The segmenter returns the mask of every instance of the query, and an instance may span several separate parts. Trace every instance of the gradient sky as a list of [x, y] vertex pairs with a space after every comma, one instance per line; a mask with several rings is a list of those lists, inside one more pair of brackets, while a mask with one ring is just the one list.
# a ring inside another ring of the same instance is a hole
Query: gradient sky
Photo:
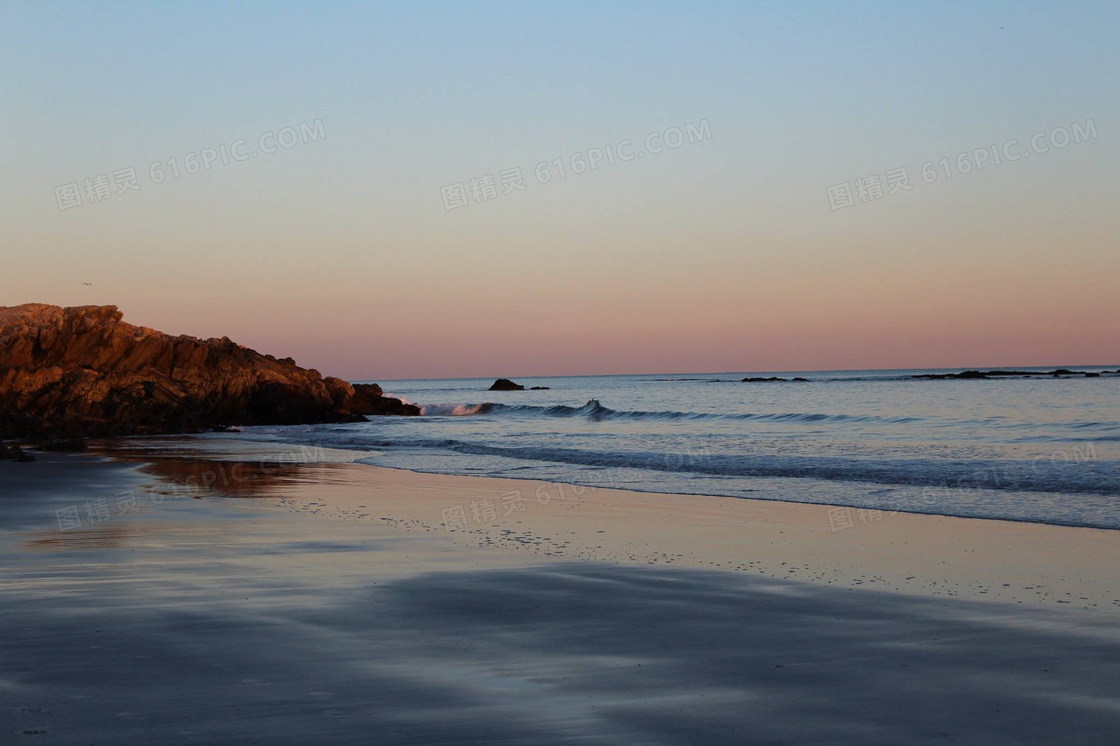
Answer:
[[[1117, 177], [1120, 167], [1120, 4], [1113, 2], [359, 3], [60, 3], [0, 1], [0, 303], [118, 304], [131, 322], [176, 333], [223, 336], [351, 380], [431, 377], [1120, 363]], [[647, 134], [706, 120], [711, 138], [559, 179], [554, 161], [629, 138], [638, 152]], [[1090, 123], [1097, 137], [1042, 152], [963, 173], [922, 181], [922, 165], [1017, 140], [1009, 152], [1031, 151], [1030, 136]], [[323, 138], [186, 174], [187, 155], [243, 140], [256, 152], [259, 136], [319, 120]], [[440, 187], [518, 166], [526, 190], [446, 211]], [[56, 187], [131, 167], [140, 189], [60, 210]], [[913, 189], [833, 210], [827, 189], [905, 167]], [[182, 174], [155, 184], [149, 167], [175, 158]], [[552, 180], [539, 184], [534, 169], [548, 162]]]

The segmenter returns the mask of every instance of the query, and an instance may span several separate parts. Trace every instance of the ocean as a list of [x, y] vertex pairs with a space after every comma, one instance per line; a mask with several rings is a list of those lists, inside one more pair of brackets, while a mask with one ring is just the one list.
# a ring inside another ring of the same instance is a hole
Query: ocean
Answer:
[[[548, 390], [487, 391], [493, 379], [380, 381], [387, 394], [421, 405], [423, 417], [378, 417], [362, 423], [282, 427], [254, 427], [212, 437], [257, 440], [351, 450], [361, 463], [426, 472], [532, 479], [648, 491], [815, 503], [865, 509], [860, 518], [899, 511], [1120, 529], [1120, 375], [964, 380], [915, 379], [911, 376], [941, 371], [886, 370], [878, 371], [772, 372], [517, 378], [518, 383]], [[741, 382], [744, 377], [772, 377], [806, 381]], [[1072, 370], [1100, 372], [1102, 367], [1079, 367]]]

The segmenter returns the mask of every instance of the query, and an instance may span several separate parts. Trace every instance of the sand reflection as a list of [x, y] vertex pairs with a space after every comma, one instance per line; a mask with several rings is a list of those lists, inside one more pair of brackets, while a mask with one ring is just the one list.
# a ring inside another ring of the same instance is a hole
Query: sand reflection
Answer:
[[118, 549], [125, 545], [127, 541], [137, 535], [136, 529], [125, 521], [111, 524], [92, 524], [90, 527], [63, 531], [43, 531], [30, 534], [33, 538], [27, 539], [25, 543], [29, 548], [48, 551], [97, 549]]
[[283, 451], [261, 449], [246, 459], [184, 457], [182, 449], [136, 448], [114, 446], [101, 454], [116, 460], [141, 463], [140, 472], [157, 478], [161, 484], [155, 488], [171, 495], [197, 498], [212, 497], [250, 498], [288, 496], [294, 487], [305, 487], [312, 484], [332, 484], [341, 482], [342, 463], [317, 461], [318, 451], [307, 453], [310, 449]]

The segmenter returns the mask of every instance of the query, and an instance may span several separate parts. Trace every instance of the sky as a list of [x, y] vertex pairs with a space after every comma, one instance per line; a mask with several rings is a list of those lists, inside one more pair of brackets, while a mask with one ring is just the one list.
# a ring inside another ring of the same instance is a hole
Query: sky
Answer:
[[118, 305], [129, 322], [178, 334], [220, 336], [348, 379], [1099, 364], [1120, 364], [1118, 164], [1120, 160], [1120, 4], [1113, 2], [862, 2], [242, 3], [0, 2], [0, 304]]

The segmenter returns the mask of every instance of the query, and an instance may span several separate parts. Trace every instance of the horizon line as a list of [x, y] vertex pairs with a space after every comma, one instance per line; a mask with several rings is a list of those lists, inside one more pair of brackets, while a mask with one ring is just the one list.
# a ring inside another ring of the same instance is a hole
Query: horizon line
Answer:
[[417, 377], [391, 378], [346, 378], [352, 383], [375, 383], [381, 381], [420, 381], [443, 380], [449, 381], [468, 380], [528, 379], [606, 377], [625, 377], [659, 375], [667, 376], [674, 375], [706, 375], [710, 376], [767, 373], [861, 373], [907, 371], [959, 371], [976, 370], [986, 371], [1009, 370], [1096, 368], [1120, 368], [1120, 363], [1108, 364], [1067, 364], [1036, 365], [919, 367], [899, 368], [851, 368], [829, 369], [785, 369], [673, 372], [615, 373], [602, 373], [555, 375], [515, 375], [481, 376]]

